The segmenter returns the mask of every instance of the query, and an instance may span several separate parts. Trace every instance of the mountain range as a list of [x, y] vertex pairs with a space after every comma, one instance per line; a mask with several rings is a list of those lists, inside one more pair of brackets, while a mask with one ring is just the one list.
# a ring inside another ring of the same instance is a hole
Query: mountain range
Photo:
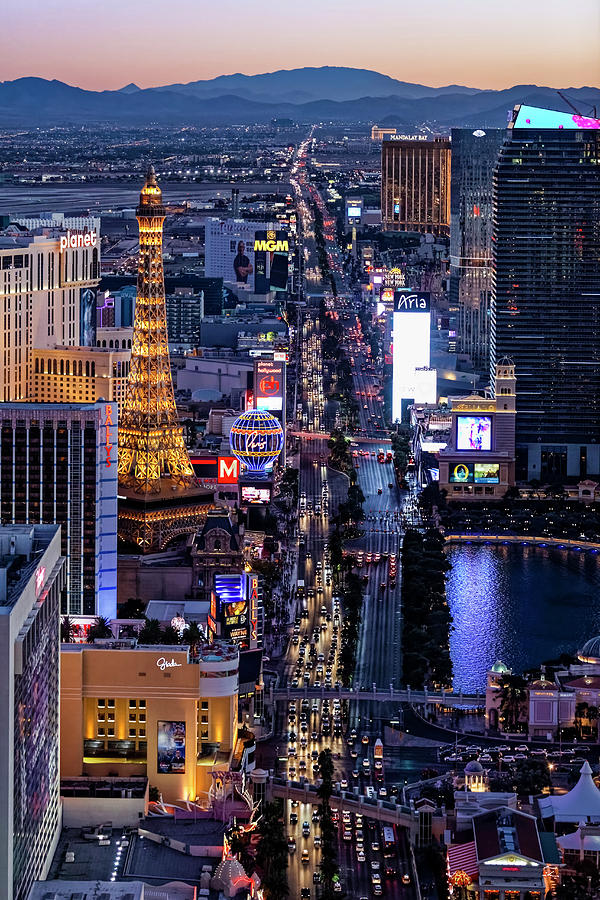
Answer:
[[[33, 127], [53, 125], [90, 125], [104, 123], [121, 125], [170, 124], [218, 125], [267, 123], [274, 118], [288, 118], [300, 123], [328, 121], [374, 123], [404, 127], [414, 127], [426, 122], [444, 130], [453, 126], [476, 127], [504, 127], [508, 113], [517, 102], [568, 111], [568, 105], [553, 88], [533, 85], [520, 85], [497, 91], [450, 85], [437, 88], [398, 80], [371, 70], [342, 67], [306, 67], [250, 76], [238, 73], [205, 80], [142, 89], [133, 83], [114, 91], [89, 91], [54, 80], [32, 77], [0, 82], [0, 127]], [[600, 89], [596, 87], [564, 88], [568, 100], [584, 115], [591, 115], [593, 105], [600, 107]]]

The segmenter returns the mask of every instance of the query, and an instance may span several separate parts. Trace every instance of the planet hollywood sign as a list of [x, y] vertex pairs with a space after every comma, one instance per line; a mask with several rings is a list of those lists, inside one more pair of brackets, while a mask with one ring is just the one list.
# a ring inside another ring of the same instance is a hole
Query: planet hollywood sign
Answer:
[[80, 233], [74, 233], [69, 230], [65, 235], [61, 235], [60, 240], [60, 253], [67, 249], [74, 249], [82, 247], [97, 247], [98, 235], [95, 229], [90, 232]]

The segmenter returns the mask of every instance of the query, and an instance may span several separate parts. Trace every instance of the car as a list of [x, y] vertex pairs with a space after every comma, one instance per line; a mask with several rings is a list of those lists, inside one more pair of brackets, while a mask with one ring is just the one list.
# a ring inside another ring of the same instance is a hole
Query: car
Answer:
[[365, 745], [368, 745], [369, 741], [369, 737], [367, 735], [363, 735], [362, 739], [362, 743]]
[[379, 788], [379, 797], [383, 799], [387, 797], [387, 789], [383, 786]]
[[308, 837], [310, 834], [310, 825], [308, 821], [304, 821], [302, 827], [302, 832], [304, 837]]
[[303, 865], [308, 865], [309, 861], [309, 853], [308, 849], [304, 849], [302, 852], [301, 859]]
[[313, 870], [313, 883], [317, 884], [321, 882], [321, 876], [319, 871], [315, 870], [314, 872]]
[[373, 840], [371, 844], [371, 848], [373, 852], [379, 852], [380, 848], [379, 842], [377, 840]]
[[365, 862], [366, 858], [364, 851], [359, 849], [358, 851], [357, 849], [357, 861], [363, 863], [361, 862]]
[[320, 818], [320, 816], [318, 808], [313, 808], [312, 814], [311, 818], [313, 823], [318, 823]]
[[383, 890], [381, 884], [376, 884], [374, 885], [373, 886], [373, 895], [378, 897], [383, 895]]
[[358, 770], [353, 770], [352, 775], [353, 779], [358, 780], [360, 774]]
[[340, 786], [342, 790], [347, 790], [348, 788], [348, 782], [346, 778], [342, 778], [340, 782]]
[[311, 895], [310, 888], [304, 886], [301, 890], [300, 897], [304, 900], [310, 900]]
[[342, 885], [340, 881], [339, 880], [333, 882], [333, 891], [336, 893], [341, 893], [342, 891]]
[[407, 872], [402, 875], [402, 883], [406, 885], [410, 884], [411, 881], [410, 876]]
[[375, 872], [379, 872], [380, 870], [380, 862], [377, 860], [372, 860], [371, 863], [371, 870]]
[[381, 883], [381, 877], [379, 873], [377, 872], [373, 872], [371, 876], [371, 880], [373, 885], [380, 885]]
[[321, 836], [319, 835], [315, 835], [313, 839], [313, 844], [315, 848], [319, 849], [321, 846]]
[[296, 849], [296, 843], [294, 839], [290, 838], [288, 841], [288, 851], [289, 853], [293, 853]]
[[343, 840], [347, 842], [353, 841], [352, 840], [352, 833], [350, 829], [348, 828], [343, 831]]

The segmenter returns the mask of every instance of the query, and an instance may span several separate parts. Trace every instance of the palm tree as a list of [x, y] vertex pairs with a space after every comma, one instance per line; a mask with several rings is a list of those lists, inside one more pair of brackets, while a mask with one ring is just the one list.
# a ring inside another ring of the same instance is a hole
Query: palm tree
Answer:
[[144, 626], [139, 633], [138, 640], [139, 644], [158, 644], [162, 643], [163, 635], [158, 619], [147, 619], [146, 617]]
[[205, 639], [204, 635], [197, 622], [190, 622], [187, 626], [184, 632], [183, 637], [184, 642], [190, 646], [192, 654], [192, 656], [196, 656], [198, 647]]
[[93, 643], [95, 639], [104, 639], [113, 637], [112, 629], [107, 618], [100, 616], [95, 618], [94, 623], [90, 628], [88, 632], [87, 639], [87, 643]]
[[67, 615], [66, 615], [61, 618], [60, 633], [60, 637], [61, 643], [69, 643], [74, 642], [75, 630], [75, 624], [71, 618]]
[[500, 694], [501, 698], [500, 707], [501, 716], [504, 721], [504, 731], [515, 731], [519, 727], [521, 711], [523, 704], [527, 698], [526, 687], [526, 681], [522, 676], [516, 675], [506, 675], [503, 681]]
[[588, 718], [588, 706], [587, 702], [583, 701], [577, 703], [575, 708], [575, 712], [574, 723], [579, 737], [581, 737], [582, 721], [583, 719]]

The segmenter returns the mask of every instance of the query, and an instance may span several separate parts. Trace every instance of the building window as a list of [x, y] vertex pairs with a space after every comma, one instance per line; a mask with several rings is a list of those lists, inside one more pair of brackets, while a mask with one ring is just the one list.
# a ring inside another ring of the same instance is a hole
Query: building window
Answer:
[[130, 728], [129, 731], [129, 736], [130, 738], [134, 738], [137, 736], [137, 732], [135, 728]]
[[202, 701], [201, 702], [201, 709], [204, 711], [208, 711], [209, 707], [209, 705], [208, 701], [204, 700]]
[[100, 708], [105, 706], [105, 700], [103, 699], [98, 699], [97, 702], [97, 706]]
[[144, 700], [139, 700], [138, 702], [138, 706], [141, 708], [145, 708], [146, 706], [146, 701]]
[[140, 723], [145, 723], [146, 719], [146, 717], [145, 713], [140, 713], [138, 717]]
[[140, 728], [138, 731], [139, 738], [140, 737], [144, 737], [146, 736], [146, 732], [145, 728]]
[[111, 707], [114, 708], [115, 706], [115, 700], [113, 699], [108, 699], [107, 701], [107, 705], [110, 709]]
[[137, 704], [137, 701], [135, 700], [130, 699], [129, 701], [129, 705], [130, 709], [132, 708], [136, 708]]
[[201, 723], [204, 724], [208, 724], [208, 715], [203, 714], [201, 717]]
[[129, 721], [132, 722], [136, 722], [137, 718], [136, 714], [134, 713], [130, 713], [129, 716]]
[[201, 739], [204, 740], [208, 740], [209, 735], [208, 730], [207, 728], [203, 728], [201, 732]]

